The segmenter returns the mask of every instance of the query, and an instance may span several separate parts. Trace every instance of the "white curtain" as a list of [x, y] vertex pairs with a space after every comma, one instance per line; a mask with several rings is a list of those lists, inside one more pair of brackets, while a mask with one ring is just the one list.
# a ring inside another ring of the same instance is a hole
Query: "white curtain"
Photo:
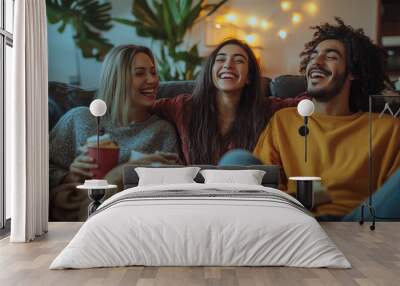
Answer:
[[12, 194], [11, 199], [12, 204], [11, 215], [11, 233], [10, 242], [28, 242], [48, 231], [48, 225], [48, 100], [48, 66], [46, 12], [45, 0], [19, 0], [15, 2], [14, 30], [14, 51], [13, 94], [6, 99], [6, 187], [10, 189]]

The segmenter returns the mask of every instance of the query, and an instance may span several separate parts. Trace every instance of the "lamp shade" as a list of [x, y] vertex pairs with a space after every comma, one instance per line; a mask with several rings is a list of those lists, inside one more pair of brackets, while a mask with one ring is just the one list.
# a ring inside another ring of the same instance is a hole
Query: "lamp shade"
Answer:
[[106, 112], [107, 110], [107, 106], [105, 102], [103, 100], [99, 99], [96, 99], [92, 101], [89, 107], [90, 111], [93, 116], [99, 117], [103, 116]]
[[314, 110], [314, 105], [312, 101], [308, 99], [303, 99], [298, 103], [297, 110], [300, 115], [304, 117], [306, 116], [310, 116], [313, 114]]

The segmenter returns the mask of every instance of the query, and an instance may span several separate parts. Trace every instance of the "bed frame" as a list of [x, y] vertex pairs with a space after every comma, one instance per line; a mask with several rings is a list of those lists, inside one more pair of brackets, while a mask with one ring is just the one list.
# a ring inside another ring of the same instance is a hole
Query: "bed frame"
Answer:
[[[226, 166], [204, 165], [190, 165], [192, 166], [196, 166], [202, 169], [208, 169], [231, 170], [248, 170], [246, 169], [264, 170], [266, 173], [262, 180], [262, 185], [266, 187], [278, 188], [280, 176], [280, 170], [279, 166], [275, 165], [263, 165], [241, 166]], [[160, 166], [138, 165], [129, 165], [124, 167], [123, 174], [123, 181], [124, 189], [135, 187], [138, 185], [139, 177], [135, 170], [136, 167], [159, 168], [176, 168], [187, 167], [180, 165], [164, 165]], [[200, 173], [195, 177], [195, 181], [199, 183], [204, 183], [204, 179]]]

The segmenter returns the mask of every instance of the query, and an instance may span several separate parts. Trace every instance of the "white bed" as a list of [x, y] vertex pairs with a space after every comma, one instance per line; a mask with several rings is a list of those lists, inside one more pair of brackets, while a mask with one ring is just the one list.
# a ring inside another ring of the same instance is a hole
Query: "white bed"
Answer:
[[[158, 266], [275, 266], [350, 268], [350, 263], [327, 235], [316, 220], [308, 214], [294, 198], [276, 189], [254, 185], [228, 184], [203, 184], [194, 183], [157, 186], [140, 186], [128, 189], [112, 197], [102, 204], [95, 215], [89, 218], [69, 244], [56, 258], [49, 269], [108, 267], [135, 265]], [[193, 192], [199, 196], [192, 196]]]

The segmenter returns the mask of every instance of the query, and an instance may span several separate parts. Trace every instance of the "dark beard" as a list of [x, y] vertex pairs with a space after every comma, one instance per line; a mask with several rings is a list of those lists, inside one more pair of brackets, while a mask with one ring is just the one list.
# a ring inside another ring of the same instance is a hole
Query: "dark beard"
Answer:
[[320, 102], [327, 102], [339, 94], [345, 84], [348, 73], [346, 70], [343, 74], [340, 74], [333, 78], [333, 81], [331, 85], [325, 88], [319, 90], [313, 91], [309, 91], [308, 94], [317, 101]]

